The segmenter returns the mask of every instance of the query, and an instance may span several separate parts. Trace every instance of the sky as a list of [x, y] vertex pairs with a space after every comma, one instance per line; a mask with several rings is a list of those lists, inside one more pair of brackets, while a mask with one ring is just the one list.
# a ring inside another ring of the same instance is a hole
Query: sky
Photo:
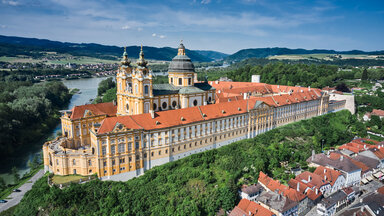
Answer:
[[279, 47], [314, 49], [352, 50], [357, 49], [367, 51], [384, 50], [384, 0], [321, 0], [317, 1], [305, 0], [283, 0], [279, 1], [269, 0], [240, 0], [236, 1], [220, 0], [167, 0], [163, 1], [149, 0], [133, 0], [129, 1], [115, 0], [0, 0], [0, 35], [28, 37], [78, 43], [98, 43], [106, 45], [128, 46], [135, 45], [162, 47], [177, 47], [182, 39], [187, 49], [202, 50], [213, 50], [231, 54], [241, 49], [250, 48]]

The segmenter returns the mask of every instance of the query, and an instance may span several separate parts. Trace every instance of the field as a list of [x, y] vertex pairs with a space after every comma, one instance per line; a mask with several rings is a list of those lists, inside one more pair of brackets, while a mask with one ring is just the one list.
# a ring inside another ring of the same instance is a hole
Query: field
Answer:
[[[331, 61], [334, 59], [378, 59], [378, 55], [361, 55], [341, 54], [342, 55], [334, 54], [329, 54], [323, 53], [325, 54], [302, 54], [282, 55], [277, 55], [268, 57], [268, 59], [287, 60], [301, 60], [305, 59], [320, 60], [326, 60]], [[381, 58], [384, 56], [380, 56]]]

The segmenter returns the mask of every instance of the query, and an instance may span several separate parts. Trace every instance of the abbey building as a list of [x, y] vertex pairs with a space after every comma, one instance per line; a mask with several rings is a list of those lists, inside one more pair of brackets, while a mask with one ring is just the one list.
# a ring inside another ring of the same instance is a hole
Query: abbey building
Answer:
[[45, 170], [58, 175], [78, 174], [83, 175], [90, 175], [96, 173], [102, 180], [126, 180], [142, 174], [147, 170], [155, 166], [180, 159], [189, 155], [220, 147], [242, 139], [251, 138], [279, 126], [346, 108], [345, 101], [330, 101], [328, 93], [308, 87], [297, 87], [273, 85], [258, 82], [257, 76], [253, 82], [197, 81], [193, 63], [185, 54], [184, 44], [180, 44], [177, 55], [173, 59], [169, 66], [168, 84], [152, 84], [153, 76], [142, 50], [136, 67], [132, 67], [125, 51], [116, 77], [117, 85], [117, 104], [111, 103], [90, 104], [75, 107], [71, 110], [63, 111], [61, 119], [63, 136], [43, 144]]

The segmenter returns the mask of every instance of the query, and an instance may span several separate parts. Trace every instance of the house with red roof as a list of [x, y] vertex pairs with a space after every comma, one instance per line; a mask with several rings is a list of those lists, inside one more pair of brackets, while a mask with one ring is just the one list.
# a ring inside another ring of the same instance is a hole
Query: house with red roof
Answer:
[[314, 174], [318, 175], [319, 176], [323, 179], [330, 184], [331, 188], [329, 192], [329, 193], [333, 193], [341, 189], [345, 186], [345, 178], [342, 174], [342, 173], [336, 170], [332, 169], [322, 166], [318, 166], [314, 172]]
[[304, 214], [308, 209], [309, 211], [308, 204], [308, 200], [307, 196], [303, 193], [287, 186], [282, 184], [277, 180], [272, 179], [261, 171], [260, 171], [259, 175], [258, 184], [259, 184], [264, 187], [265, 191], [272, 191], [282, 195], [293, 201], [298, 203], [298, 214]]
[[325, 179], [327, 178], [322, 178], [322, 177], [314, 173], [311, 173], [307, 171], [304, 172], [300, 174], [295, 177], [296, 180], [303, 183], [307, 185], [313, 190], [318, 190], [323, 194], [329, 194], [331, 191], [331, 184]]
[[247, 199], [242, 199], [239, 203], [229, 214], [229, 216], [245, 216], [243, 215], [250, 216], [276, 216], [276, 214], [260, 205], [253, 201], [251, 201]]

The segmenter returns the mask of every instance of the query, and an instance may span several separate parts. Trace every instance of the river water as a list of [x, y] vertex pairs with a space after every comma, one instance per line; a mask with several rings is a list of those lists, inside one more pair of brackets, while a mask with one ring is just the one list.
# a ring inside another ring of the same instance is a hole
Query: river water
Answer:
[[[42, 151], [42, 145], [47, 139], [51, 139], [55, 137], [57, 132], [61, 130], [61, 123], [55, 127], [57, 128], [52, 128], [51, 133], [38, 142], [35, 143], [22, 154], [17, 157], [10, 159], [9, 163], [2, 165], [0, 169], [0, 176], [4, 179], [6, 183], [13, 183], [13, 176], [9, 173], [12, 167], [17, 167], [21, 176], [30, 171], [27, 165], [29, 160], [30, 160], [35, 156], [39, 156]], [[68, 80], [64, 80], [63, 83], [70, 89], [75, 88], [80, 89], [80, 92], [72, 97], [68, 106], [67, 109], [71, 109], [75, 106], [81, 105], [89, 103], [90, 99], [94, 99], [97, 95], [97, 91], [98, 85], [102, 80], [107, 79], [107, 77], [100, 77], [96, 78], [80, 79]]]

